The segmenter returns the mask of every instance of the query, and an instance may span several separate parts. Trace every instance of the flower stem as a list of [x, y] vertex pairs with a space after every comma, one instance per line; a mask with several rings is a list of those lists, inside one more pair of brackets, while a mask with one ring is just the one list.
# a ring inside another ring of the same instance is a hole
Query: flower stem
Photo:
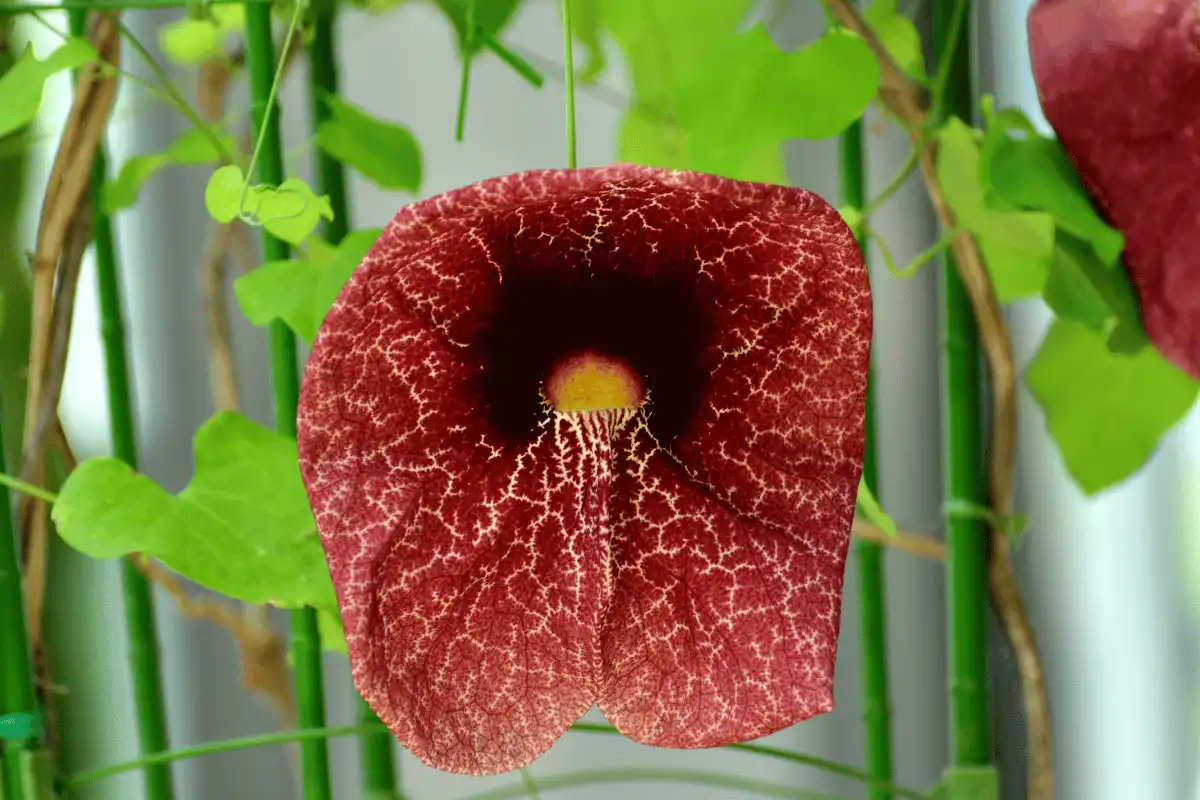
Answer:
[[[892, 779], [891, 709], [889, 696], [883, 547], [860, 539], [853, 546], [858, 565], [860, 617], [863, 670], [863, 718], [868, 769], [872, 777], [886, 782]], [[863, 124], [859, 119], [841, 136], [842, 203], [861, 208], [865, 194], [864, 177]], [[867, 395], [863, 479], [871, 493], [879, 497], [876, 437], [874, 367], [869, 370]], [[872, 787], [869, 800], [890, 800], [892, 794], [884, 788]], [[858, 246], [866, 250], [861, 239]]]
[[564, 60], [564, 77], [566, 124], [566, 139], [568, 167], [573, 169], [577, 167], [577, 145], [574, 85], [573, 46], [573, 34], [571, 22], [570, 0], [561, 0], [561, 9], [563, 32]]
[[[259, 137], [257, 150], [258, 178], [263, 183], [276, 186], [284, 181], [283, 157], [278, 110], [273, 101], [279, 77], [274, 68], [274, 44], [272, 38], [270, 5], [248, 1], [245, 5], [247, 70], [249, 75], [252, 120]], [[299, 725], [308, 728], [324, 727], [325, 714], [320, 643], [315, 611], [309, 607], [291, 612], [291, 642]], [[276, 429], [282, 434], [295, 437], [299, 383], [296, 339], [285, 323], [276, 320], [269, 327], [272, 379], [275, 402]], [[306, 800], [328, 800], [332, 797], [327, 749], [323, 739], [305, 740], [301, 745], [303, 790]], [[266, 261], [287, 260], [289, 253], [288, 244], [263, 230], [263, 253]], [[289, 38], [297, 22], [294, 16]]]
[[[133, 468], [137, 468], [136, 435], [126, 353], [126, 339], [111, 219], [103, 211], [103, 194], [107, 176], [106, 157], [102, 143], [93, 162], [90, 192], [93, 209], [93, 233], [101, 324], [113, 455]], [[135, 711], [137, 716], [139, 745], [142, 753], [156, 753], [168, 750], [168, 742], [153, 599], [149, 584], [130, 556], [121, 560], [121, 576]], [[165, 765], [147, 767], [143, 774], [147, 800], [170, 800], [174, 795], [171, 773]], [[69, 15], [70, 34], [74, 36], [84, 36], [87, 13], [81, 9], [73, 9]], [[126, 37], [141, 46], [127, 29], [121, 28]]]
[[[334, 35], [337, 16], [335, 0], [316, 0], [313, 38], [309, 54], [311, 99], [315, 124], [319, 125], [332, 116], [324, 96], [338, 92], [337, 61], [334, 50]], [[329, 195], [333, 219], [324, 221], [323, 236], [333, 245], [339, 244], [349, 231], [349, 210], [344, 166], [336, 159], [318, 148], [317, 153], [317, 193]], [[397, 774], [392, 747], [393, 737], [386, 731], [363, 734], [360, 741], [364, 793], [397, 793]], [[368, 704], [360, 698], [358, 702], [359, 718], [363, 724], [378, 723], [378, 718]]]
[[[950, 642], [952, 757], [955, 765], [984, 765], [990, 762], [988, 723], [986, 531], [978, 520], [954, 514], [946, 520], [947, 566]], [[945, 496], [947, 503], [969, 503], [983, 507], [987, 501], [985, 488], [979, 334], [970, 299], [949, 254], [943, 264], [944, 303], [943, 326], [945, 406], [944, 417], [946, 473]], [[939, 97], [944, 114], [958, 115], [970, 123], [973, 113], [969, 40], [960, 34], [969, 0], [933, 3], [932, 14], [934, 42], [939, 64], [939, 73], [948, 76]]]

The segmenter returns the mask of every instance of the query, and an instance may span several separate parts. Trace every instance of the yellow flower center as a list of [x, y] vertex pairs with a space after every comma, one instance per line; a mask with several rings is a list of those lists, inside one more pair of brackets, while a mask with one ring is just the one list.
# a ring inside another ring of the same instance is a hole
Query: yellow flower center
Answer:
[[645, 400], [645, 389], [641, 378], [633, 368], [622, 359], [593, 350], [585, 350], [570, 354], [556, 362], [547, 375], [545, 386], [545, 397], [556, 410], [563, 412], [637, 408]]

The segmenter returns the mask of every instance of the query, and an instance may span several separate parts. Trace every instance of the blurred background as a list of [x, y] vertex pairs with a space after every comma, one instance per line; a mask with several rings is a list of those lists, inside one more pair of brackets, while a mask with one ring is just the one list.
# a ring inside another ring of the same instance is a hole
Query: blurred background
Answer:
[[[1045, 660], [1056, 723], [1060, 797], [1064, 800], [1188, 800], [1200, 798], [1197, 717], [1200, 684], [1196, 662], [1200, 575], [1200, 420], [1193, 413], [1135, 479], [1088, 501], [1067, 477], [1037, 407], [1022, 389], [1018, 504], [1030, 520], [1016, 559]], [[565, 165], [560, 17], [558, 0], [528, 0], [504, 40], [548, 76], [547, 85], [537, 92], [488, 54], [476, 61], [465, 142], [453, 141], [460, 66], [449, 29], [427, 4], [410, 3], [381, 19], [348, 11], [339, 29], [342, 94], [376, 115], [408, 124], [424, 149], [425, 197], [498, 174]], [[116, 217], [143, 471], [173, 492], [183, 487], [192, 473], [191, 436], [211, 413], [198, 260], [211, 226], [202, 205], [206, 170], [166, 170], [147, 184], [136, 207]], [[937, 269], [901, 281], [875, 268], [881, 498], [902, 528], [940, 536], [941, 468]], [[74, 770], [132, 758], [136, 748], [117, 564], [91, 565], [60, 547], [51, 607], [56, 681], [69, 691], [59, 699], [71, 720], [69, 764]], [[890, 660], [897, 783], [923, 789], [936, 782], [947, 760], [947, 667], [944, 577], [941, 566], [892, 551], [887, 557]], [[183, 619], [161, 592], [157, 604], [171, 743], [176, 747], [276, 729], [276, 718], [261, 697], [241, 692], [235, 650], [228, 633], [208, 623]], [[577, 769], [649, 765], [715, 769], [848, 797], [865, 797], [863, 785], [818, 771], [737, 753], [655, 750], [619, 738], [570, 733], [530, 768], [534, 778]], [[1024, 26], [1030, 0], [979, 0], [972, 29], [979, 92], [996, 94], [998, 106], [1017, 105], [1046, 130], [1030, 75]], [[845, 594], [835, 711], [770, 737], [769, 743], [853, 764], [863, 764], [856, 577], [851, 558]], [[109, 453], [95, 282], [89, 255], [80, 287], [62, 415], [80, 457]], [[179, 800], [292, 800], [300, 791], [285, 748], [273, 747], [179, 762], [174, 769]], [[580, 166], [614, 161], [617, 123], [630, 95], [619, 53], [609, 49], [609, 68], [598, 85], [577, 89]], [[138, 153], [162, 151], [184, 128], [176, 112], [136, 91], [123, 91], [109, 137], [113, 166]], [[1025, 797], [1021, 710], [1014, 668], [994, 630], [993, 701], [998, 756], [1007, 798]], [[936, 240], [936, 226], [918, 178], [902, 190], [873, 223], [903, 264]], [[244, 413], [271, 424], [266, 336], [233, 314]], [[516, 781], [515, 776], [468, 778], [438, 773], [401, 753], [402, 784], [409, 800], [445, 800]], [[790, 181], [838, 202], [838, 146], [832, 141], [790, 143], [787, 158]], [[753, 19], [766, 21], [779, 46], [789, 49], [818, 37], [826, 21], [818, 0], [764, 2]], [[290, 173], [311, 178], [306, 89], [302, 64], [280, 93]], [[873, 111], [868, 115], [869, 196], [885, 187], [907, 159], [908, 138]], [[410, 197], [382, 191], [350, 174], [352, 227], [382, 227]], [[355, 711], [345, 658], [325, 656], [329, 725], [353, 724]], [[1049, 319], [1039, 300], [1018, 304], [1008, 316], [1020, 365], [1032, 355]], [[32, 160], [22, 249], [29, 249], [55, 140], [42, 136]], [[331, 743], [337, 797], [361, 797], [355, 742], [346, 738]], [[666, 784], [619, 786], [627, 800], [729, 797], [731, 790]], [[93, 800], [140, 800], [141, 779], [133, 773], [92, 785], [76, 796]], [[125, 20], [153, 50], [158, 27], [182, 16], [176, 11], [130, 13]], [[42, 128], [61, 125], [70, 96], [64, 75], [50, 83]], [[609, 798], [613, 786], [594, 786], [553, 793], [572, 800]], [[24, 22], [21, 31], [39, 46], [54, 46], [54, 36]], [[191, 74], [172, 73], [191, 97]], [[134, 57], [126, 67], [147, 74]]]

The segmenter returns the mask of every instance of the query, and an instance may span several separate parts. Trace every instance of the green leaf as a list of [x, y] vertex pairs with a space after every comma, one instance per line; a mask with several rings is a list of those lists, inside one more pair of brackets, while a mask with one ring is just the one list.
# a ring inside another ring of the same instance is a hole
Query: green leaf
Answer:
[[[476, 0], [476, 24], [482, 33], [491, 36], [497, 36], [504, 26], [510, 22], [522, 0]], [[474, 56], [481, 47], [478, 36], [472, 46], [468, 41], [466, 19], [466, 0], [433, 0], [434, 5], [438, 8], [455, 29], [460, 52], [467, 56]]]
[[260, 426], [233, 412], [220, 412], [205, 423], [195, 435], [195, 475], [186, 488], [174, 497], [117, 459], [96, 458], [85, 461], [68, 477], [51, 511], [60, 535], [71, 547], [93, 558], [106, 559], [139, 552], [156, 558], [181, 575], [209, 589], [246, 602], [292, 608], [311, 605], [334, 614], [337, 608], [330, 578], [300, 475], [295, 441]]
[[999, 800], [999, 776], [994, 766], [954, 766], [946, 769], [942, 780], [930, 795], [935, 800]]
[[784, 54], [772, 42], [764, 26], [760, 25], [718, 43], [707, 55], [702, 66], [682, 80], [675, 97], [677, 116], [695, 169], [736, 178], [747, 154], [795, 138], [821, 139], [837, 135], [858, 119], [877, 93], [880, 79], [878, 62], [862, 39], [841, 29], [832, 29], [812, 45]]
[[1116, 264], [1124, 247], [1124, 238], [1120, 232], [1106, 224], [1096, 211], [1089, 194], [1082, 185], [1074, 168], [1058, 141], [1038, 134], [1026, 116], [1016, 108], [1007, 108], [997, 112], [991, 97], [984, 97], [982, 105], [987, 127], [981, 155], [981, 174], [989, 204], [1001, 208], [1013, 208], [1049, 212], [1059, 228], [1091, 244], [1104, 267]]
[[332, 94], [325, 94], [321, 101], [327, 104], [332, 117], [319, 125], [316, 135], [316, 144], [327, 154], [355, 168], [365, 177], [384, 189], [399, 189], [415, 193], [419, 190], [422, 178], [421, 155], [416, 141], [409, 129], [398, 124], [379, 120], [358, 107]]
[[[632, 110], [624, 119], [619, 130], [617, 148], [619, 161], [670, 169], [696, 169], [695, 163], [687, 154], [683, 141], [683, 132], [677, 127], [642, 111]], [[738, 170], [726, 176], [743, 180], [779, 184], [786, 184], [786, 176], [781, 148], [778, 143], [773, 143], [747, 156]]]
[[227, 223], [239, 216], [245, 180], [242, 169], [235, 165], [228, 165], [215, 169], [206, 186], [205, 197], [205, 205], [211, 217], [218, 222]]
[[1057, 316], [1077, 321], [1105, 335], [1108, 348], [1117, 353], [1133, 354], [1147, 344], [1135, 294], [1124, 269], [1108, 269], [1100, 261], [1093, 247], [1067, 233], [1059, 232], [1056, 239], [1054, 256], [1043, 291], [1043, 298]]
[[98, 60], [98, 54], [88, 41], [75, 36], [66, 40], [44, 60], [38, 60], [33, 52], [32, 46], [27, 46], [19, 59], [0, 79], [0, 137], [4, 137], [32, 122], [36, 117], [40, 107], [46, 81], [58, 72], [81, 67], [88, 63]]
[[606, 56], [599, 5], [602, 0], [571, 0], [571, 23], [574, 37], [586, 48], [586, 64], [582, 67], [577, 67], [578, 80], [586, 85], [594, 84], [606, 69]]
[[233, 287], [244, 315], [254, 324], [264, 326], [276, 319], [281, 319], [311, 346], [325, 316], [348, 279], [382, 231], [374, 229], [354, 232], [346, 236], [334, 252], [328, 264], [323, 266], [301, 260], [270, 262], [238, 279]]
[[260, 185], [245, 187], [243, 171], [234, 164], [216, 169], [206, 185], [205, 200], [206, 208], [215, 221], [225, 223], [239, 217], [250, 224], [263, 226], [269, 233], [290, 244], [299, 244], [315, 230], [321, 218], [334, 219], [328, 196], [317, 196], [305, 182], [297, 178], [287, 179], [278, 187]]
[[898, 536], [898, 528], [893, 519], [884, 511], [867, 485], [864, 479], [860, 479], [857, 498], [857, 504], [865, 519], [880, 528], [890, 537]]
[[[105, 185], [103, 193], [103, 210], [109, 214], [134, 205], [144, 183], [162, 167], [172, 164], [205, 164], [217, 160], [222, 155], [204, 129], [191, 128], [176, 139], [165, 152], [135, 156], [123, 164], [116, 177]], [[214, 130], [213, 134], [222, 142], [227, 152], [236, 151], [236, 139], [226, 134], [217, 134]]]
[[222, 40], [224, 35], [214, 20], [185, 18], [165, 25], [160, 29], [158, 38], [159, 46], [167, 57], [175, 63], [187, 65], [200, 63], [223, 55]]
[[1146, 462], [1164, 434], [1182, 418], [1195, 401], [1200, 385], [1166, 361], [1154, 347], [1145, 347], [1132, 356], [1113, 353], [1107, 347], [1105, 334], [1068, 319], [1056, 319], [1025, 374], [1025, 383], [1046, 414], [1047, 425], [1075, 482], [1089, 495], [1125, 480]]
[[911, 76], [921, 80], [926, 78], [922, 41], [914, 23], [907, 17], [897, 13], [897, 0], [874, 0], [867, 9], [863, 18], [873, 30], [898, 66]]
[[970, 127], [954, 117], [939, 132], [938, 178], [947, 201], [961, 226], [971, 231], [976, 237], [998, 300], [1003, 303], [1041, 293], [1054, 253], [1054, 218], [1047, 213], [1002, 211], [987, 206], [981, 181], [980, 152]]
[[348, 655], [347, 645], [345, 640], [344, 627], [340, 616], [336, 613], [324, 610], [318, 610], [316, 615], [318, 627], [318, 632], [322, 647], [326, 651]]

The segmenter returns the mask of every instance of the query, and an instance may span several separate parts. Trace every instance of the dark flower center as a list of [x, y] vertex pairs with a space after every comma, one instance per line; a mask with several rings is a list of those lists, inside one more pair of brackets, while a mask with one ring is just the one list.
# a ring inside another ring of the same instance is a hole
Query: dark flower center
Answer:
[[589, 277], [585, 272], [525, 274], [509, 269], [500, 288], [492, 320], [482, 334], [484, 365], [479, 388], [492, 427], [503, 436], [516, 443], [532, 440], [544, 411], [540, 392], [554, 369], [574, 355], [589, 352], [619, 359], [639, 377], [649, 397], [649, 428], [660, 443], [668, 446], [684, 429], [695, 411], [710, 367], [705, 361], [713, 326], [694, 288], [674, 279], [654, 279], [606, 273]]

